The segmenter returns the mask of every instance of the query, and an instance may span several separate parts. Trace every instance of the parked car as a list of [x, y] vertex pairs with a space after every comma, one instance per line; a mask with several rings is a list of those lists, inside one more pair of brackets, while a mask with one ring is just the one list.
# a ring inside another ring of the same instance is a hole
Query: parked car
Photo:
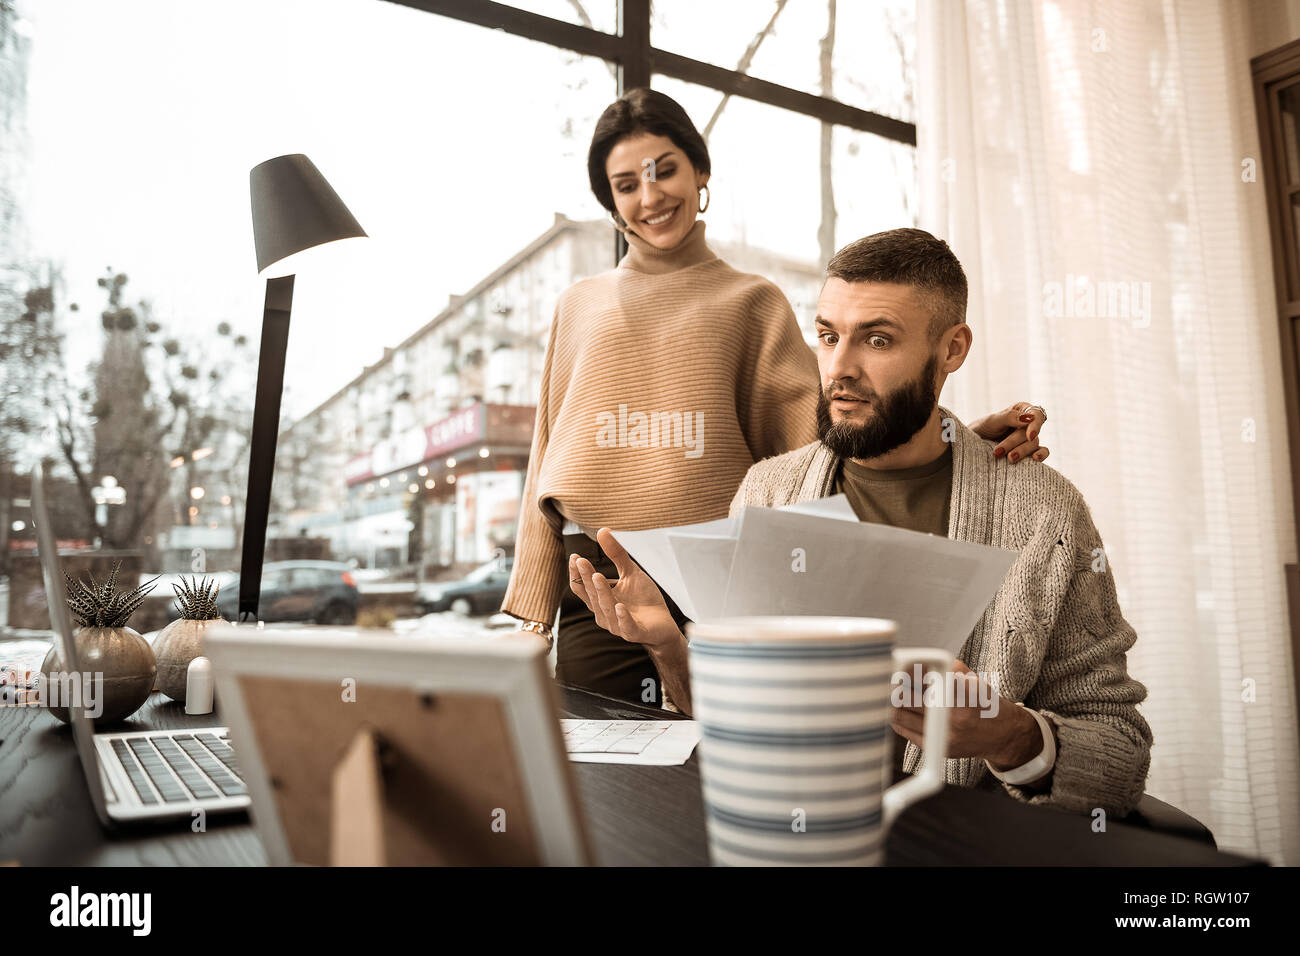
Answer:
[[390, 569], [384, 568], [367, 568], [357, 567], [349, 565], [354, 579], [360, 584], [364, 584], [374, 582], [387, 581], [390, 577], [391, 573]]
[[504, 558], [491, 561], [475, 569], [460, 581], [425, 584], [418, 590], [415, 603], [418, 611], [425, 614], [449, 610], [462, 615], [493, 613], [498, 610], [505, 594], [513, 565], [513, 558]]
[[[355, 622], [359, 600], [358, 590], [350, 568], [346, 564], [324, 561], [297, 560], [267, 563], [263, 567], [259, 599], [258, 619], [266, 622], [311, 621], [322, 624], [351, 624]], [[218, 597], [218, 606], [226, 620], [238, 621], [239, 577], [223, 584]]]

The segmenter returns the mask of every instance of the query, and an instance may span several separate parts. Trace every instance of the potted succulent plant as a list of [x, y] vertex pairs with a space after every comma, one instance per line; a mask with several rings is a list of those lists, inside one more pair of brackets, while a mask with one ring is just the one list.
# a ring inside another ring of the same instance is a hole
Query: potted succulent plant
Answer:
[[[129, 591], [118, 591], [116, 581], [121, 564], [118, 560], [102, 587], [89, 575], [89, 584], [65, 574], [69, 608], [80, 627], [73, 633], [74, 645], [82, 672], [94, 679], [102, 708], [94, 723], [100, 725], [120, 721], [131, 715], [146, 701], [154, 686], [156, 666], [153, 650], [143, 637], [127, 625], [129, 618], [140, 606], [156, 578]], [[57, 642], [43, 661], [42, 670], [48, 688], [52, 675], [68, 672]], [[66, 706], [54, 706], [51, 700], [50, 712], [65, 723], [69, 718]]]
[[172, 584], [181, 617], [167, 625], [156, 637], [153, 648], [157, 662], [159, 690], [179, 703], [185, 703], [188, 668], [194, 658], [202, 655], [202, 640], [209, 622], [223, 620], [217, 605], [218, 586], [215, 581], [205, 578], [197, 582], [193, 578], [187, 583], [183, 577], [180, 585]]

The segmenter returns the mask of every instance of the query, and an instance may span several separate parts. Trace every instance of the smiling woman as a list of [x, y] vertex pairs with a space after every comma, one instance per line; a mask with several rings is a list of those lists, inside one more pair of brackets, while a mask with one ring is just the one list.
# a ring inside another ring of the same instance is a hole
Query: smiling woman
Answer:
[[[610, 105], [597, 121], [587, 160], [591, 189], [630, 245], [619, 267], [581, 281], [561, 294], [549, 340], [523, 497], [515, 566], [501, 609], [525, 622], [525, 629], [547, 633], [559, 614], [556, 678], [621, 699], [662, 704], [658, 664], [652, 651], [601, 629], [584, 600], [579, 569], [617, 576], [591, 537], [600, 526], [627, 531], [722, 519], [745, 472], [758, 460], [809, 444], [817, 438], [818, 369], [788, 300], [771, 280], [731, 268], [707, 246], [701, 213], [708, 209], [711, 163], [706, 143], [679, 103], [661, 92], [635, 88]], [[692, 423], [692, 454], [684, 454], [681, 442], [643, 440], [636, 423], [666, 420]], [[988, 434], [1001, 439], [1016, 423], [1010, 411], [990, 420]]]
[[678, 245], [692, 229], [698, 213], [708, 209], [707, 190], [711, 164], [706, 144], [680, 105], [666, 95], [645, 89], [633, 90], [605, 111], [595, 129], [588, 159], [588, 171], [593, 193], [610, 212], [617, 227], [626, 233], [630, 228], [659, 248], [668, 249]]

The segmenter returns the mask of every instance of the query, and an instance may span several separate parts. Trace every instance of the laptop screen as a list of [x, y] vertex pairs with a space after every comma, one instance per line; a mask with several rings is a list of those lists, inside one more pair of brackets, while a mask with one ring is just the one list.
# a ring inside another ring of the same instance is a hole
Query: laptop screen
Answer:
[[[73, 625], [65, 594], [53, 529], [48, 518], [48, 509], [45, 497], [43, 466], [38, 463], [33, 467], [31, 505], [33, 522], [37, 536], [38, 552], [55, 646], [60, 649], [63, 663], [62, 673], [71, 675], [78, 683], [82, 678], [75, 646]], [[93, 723], [82, 706], [68, 706], [69, 721], [77, 751], [83, 767], [96, 812], [102, 820], [107, 820], [106, 807], [93, 740]], [[47, 701], [52, 690], [44, 676], [40, 683], [41, 699]], [[57, 691], [62, 696], [70, 681], [63, 681]]]

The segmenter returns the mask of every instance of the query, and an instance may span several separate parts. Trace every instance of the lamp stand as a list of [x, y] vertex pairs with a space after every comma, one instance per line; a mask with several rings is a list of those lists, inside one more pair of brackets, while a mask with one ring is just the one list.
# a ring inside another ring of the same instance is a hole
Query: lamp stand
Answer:
[[239, 588], [239, 620], [257, 620], [264, 553], [277, 441], [294, 280], [294, 275], [267, 279], [253, 418]]

